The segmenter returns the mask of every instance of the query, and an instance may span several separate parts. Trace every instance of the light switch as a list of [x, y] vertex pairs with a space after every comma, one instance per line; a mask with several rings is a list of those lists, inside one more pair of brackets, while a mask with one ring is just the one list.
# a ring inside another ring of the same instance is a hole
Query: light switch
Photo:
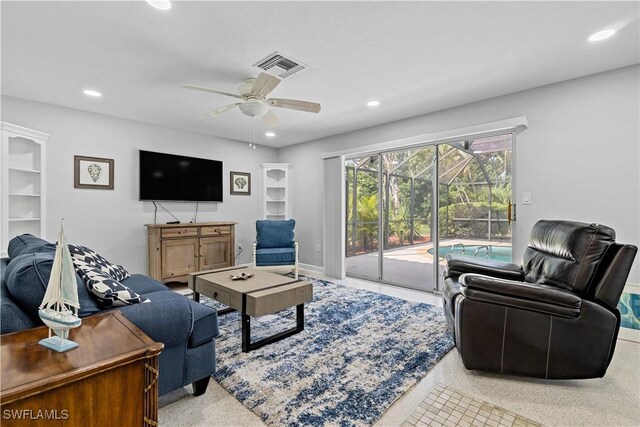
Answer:
[[522, 204], [525, 205], [529, 205], [532, 203], [531, 196], [531, 192], [523, 192], [522, 195]]

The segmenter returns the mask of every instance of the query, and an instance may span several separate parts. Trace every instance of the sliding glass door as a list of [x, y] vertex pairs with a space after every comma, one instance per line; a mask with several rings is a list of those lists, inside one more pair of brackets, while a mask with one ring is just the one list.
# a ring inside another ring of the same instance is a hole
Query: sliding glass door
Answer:
[[426, 291], [433, 291], [441, 276], [445, 255], [450, 252], [479, 257], [511, 260], [511, 238], [510, 215], [512, 185], [511, 152], [512, 134], [502, 135], [387, 152], [347, 160], [345, 164], [346, 190], [346, 235], [345, 262], [347, 275], [354, 276]]
[[346, 252], [347, 260], [346, 265], [347, 273], [355, 276], [375, 280], [379, 280], [380, 202], [380, 155], [374, 155], [346, 161], [346, 203], [347, 211], [346, 216], [347, 220], [346, 229]]
[[438, 252], [441, 265], [444, 265], [444, 257], [449, 253], [508, 261], [512, 260], [511, 249], [512, 234], [511, 230], [512, 168], [512, 136], [511, 134], [439, 145], [439, 245]]
[[351, 276], [375, 280], [422, 290], [433, 290], [434, 277], [433, 262], [426, 254], [432, 241], [433, 219], [433, 196], [436, 150], [433, 145], [414, 149], [382, 153], [365, 157], [346, 160], [346, 181], [346, 273]]
[[434, 146], [412, 149], [381, 154], [382, 164], [382, 212], [383, 245], [381, 271], [380, 277], [382, 281], [422, 290], [432, 290], [431, 286], [433, 274], [432, 262], [424, 255], [431, 243], [434, 173], [434, 164], [436, 156], [436, 150]]

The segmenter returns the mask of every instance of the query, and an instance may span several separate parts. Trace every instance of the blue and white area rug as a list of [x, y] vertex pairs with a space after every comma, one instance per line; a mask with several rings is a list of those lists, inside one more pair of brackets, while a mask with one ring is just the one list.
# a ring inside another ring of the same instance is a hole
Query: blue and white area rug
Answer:
[[[301, 333], [245, 354], [241, 350], [241, 336], [239, 314], [235, 312], [220, 317], [220, 336], [215, 340], [218, 353], [216, 380], [237, 399], [269, 425], [308, 426], [336, 425], [345, 426], [371, 425], [388, 409], [391, 404], [416, 383], [454, 346], [441, 308], [422, 303], [417, 303], [315, 279], [308, 279], [314, 284], [314, 300], [305, 306], [305, 329]], [[252, 342], [295, 326], [295, 308], [251, 320]], [[216, 307], [217, 302], [202, 297], [201, 302]]]

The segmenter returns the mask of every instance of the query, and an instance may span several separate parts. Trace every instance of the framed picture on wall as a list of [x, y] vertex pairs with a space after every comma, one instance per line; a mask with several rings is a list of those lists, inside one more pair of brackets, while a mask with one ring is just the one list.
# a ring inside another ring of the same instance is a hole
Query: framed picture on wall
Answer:
[[251, 195], [251, 173], [237, 172], [232, 171], [230, 174], [230, 195]]
[[74, 158], [74, 188], [106, 189], [109, 190], [114, 190], [114, 160], [112, 159], [82, 156], [75, 155]]

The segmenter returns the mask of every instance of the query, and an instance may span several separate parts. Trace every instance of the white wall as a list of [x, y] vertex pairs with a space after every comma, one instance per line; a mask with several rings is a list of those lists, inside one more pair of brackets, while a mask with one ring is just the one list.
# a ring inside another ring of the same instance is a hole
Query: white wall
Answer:
[[[640, 146], [639, 69], [638, 65], [495, 98], [349, 133], [280, 149], [278, 155], [278, 161], [293, 164], [295, 173], [292, 186], [293, 207], [292, 215], [297, 221], [296, 232], [300, 245], [301, 262], [318, 266], [323, 266], [322, 252], [316, 246], [322, 243], [322, 197], [317, 188], [323, 181], [323, 169], [320, 154], [360, 146], [520, 116], [527, 116], [529, 128], [516, 138], [516, 190], [519, 204], [524, 190], [532, 193], [532, 205], [518, 205], [514, 259], [520, 259], [530, 229], [538, 219], [562, 219], [603, 223], [616, 229], [618, 241], [638, 245], [640, 241]], [[640, 283], [638, 257], [628, 281]]]
[[[224, 161], [223, 203], [201, 203], [197, 221], [236, 221], [236, 248], [239, 242], [245, 247], [237, 262], [251, 262], [251, 244], [255, 238], [255, 220], [262, 216], [261, 197], [262, 179], [260, 163], [276, 161], [277, 153], [275, 149], [260, 146], [254, 151], [244, 143], [127, 120], [9, 97], [2, 96], [2, 120], [50, 134], [47, 144], [47, 230], [45, 238], [55, 241], [61, 216], [65, 218], [65, 231], [69, 242], [83, 244], [94, 249], [112, 262], [124, 265], [130, 272], [147, 273], [147, 245], [145, 224], [153, 223], [153, 204], [138, 201], [138, 150], [142, 149]], [[115, 159], [115, 190], [74, 189], [74, 154]], [[252, 196], [230, 196], [229, 191], [229, 171], [251, 172], [252, 176]], [[167, 203], [162, 204], [183, 222], [191, 221], [194, 213], [195, 203]], [[164, 223], [173, 219], [159, 208], [158, 223]]]

